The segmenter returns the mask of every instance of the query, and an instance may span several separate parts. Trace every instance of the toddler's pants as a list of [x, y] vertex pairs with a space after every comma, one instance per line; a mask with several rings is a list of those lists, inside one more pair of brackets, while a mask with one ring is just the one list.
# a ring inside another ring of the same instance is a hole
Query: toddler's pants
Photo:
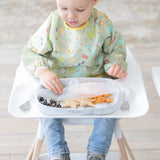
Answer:
[[[91, 135], [89, 138], [87, 150], [93, 152], [95, 152], [100, 154], [105, 155], [108, 153], [111, 142], [114, 129], [115, 125], [115, 119], [103, 118], [95, 118], [94, 123], [94, 127]], [[58, 119], [50, 118], [48, 119], [41, 119], [41, 122], [43, 130], [44, 135], [47, 142], [49, 157], [51, 157], [62, 154], [69, 153], [69, 149], [65, 140], [64, 132], [64, 128], [63, 124], [62, 119]]]

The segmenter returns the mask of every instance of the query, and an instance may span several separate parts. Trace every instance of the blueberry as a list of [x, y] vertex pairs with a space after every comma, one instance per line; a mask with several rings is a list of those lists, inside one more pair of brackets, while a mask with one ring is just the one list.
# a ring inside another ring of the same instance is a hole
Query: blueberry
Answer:
[[48, 104], [46, 99], [45, 99], [42, 104], [45, 105], [47, 105]]
[[56, 107], [59, 108], [61, 108], [61, 104], [59, 103], [57, 103]]
[[41, 96], [39, 99], [39, 102], [43, 102], [44, 100], [43, 96], [42, 98]]

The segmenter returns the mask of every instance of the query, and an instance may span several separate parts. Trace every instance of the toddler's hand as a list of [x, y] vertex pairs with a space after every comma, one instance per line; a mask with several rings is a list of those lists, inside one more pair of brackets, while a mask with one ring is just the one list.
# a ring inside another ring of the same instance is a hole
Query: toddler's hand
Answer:
[[109, 68], [108, 73], [108, 74], [117, 78], [126, 78], [127, 74], [127, 73], [120, 65], [114, 64]]
[[63, 87], [61, 83], [61, 82], [56, 74], [52, 72], [48, 69], [46, 68], [47, 69], [43, 69], [38, 72], [38, 74], [37, 74], [40, 81], [43, 86], [48, 89], [51, 90], [56, 94], [61, 94], [63, 91]]

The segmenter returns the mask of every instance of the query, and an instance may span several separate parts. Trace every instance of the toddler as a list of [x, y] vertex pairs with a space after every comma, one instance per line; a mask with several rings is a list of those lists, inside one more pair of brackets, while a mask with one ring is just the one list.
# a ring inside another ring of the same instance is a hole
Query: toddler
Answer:
[[[78, 77], [102, 77], [121, 78], [125, 78], [127, 74], [126, 70], [127, 66], [126, 61], [126, 49], [125, 42], [121, 35], [114, 29], [113, 25], [108, 16], [95, 9], [94, 7], [98, 0], [57, 0], [57, 10], [51, 13], [44, 23], [31, 38], [29, 42], [22, 52], [22, 57], [25, 68], [31, 75], [38, 79], [43, 86], [57, 94], [61, 94], [63, 91], [63, 87], [59, 78]], [[105, 157], [109, 150], [115, 125], [115, 119], [96, 118], [94, 121], [94, 127], [88, 142], [87, 152], [87, 160], [105, 160]], [[65, 140], [64, 133], [64, 127], [62, 123], [62, 119], [41, 119], [43, 130], [47, 143], [50, 160], [70, 160], [69, 153], [69, 149]]]

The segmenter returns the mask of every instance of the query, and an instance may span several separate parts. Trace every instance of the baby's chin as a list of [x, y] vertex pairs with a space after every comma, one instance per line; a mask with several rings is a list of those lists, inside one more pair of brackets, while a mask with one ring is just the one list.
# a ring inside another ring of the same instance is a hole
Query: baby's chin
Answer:
[[80, 27], [80, 25], [73, 23], [67, 23], [68, 26], [72, 28], [76, 28]]
[[77, 23], [79, 22], [75, 23], [72, 23], [66, 22], [67, 25], [72, 28], [78, 28], [84, 25], [86, 22], [84, 23]]

